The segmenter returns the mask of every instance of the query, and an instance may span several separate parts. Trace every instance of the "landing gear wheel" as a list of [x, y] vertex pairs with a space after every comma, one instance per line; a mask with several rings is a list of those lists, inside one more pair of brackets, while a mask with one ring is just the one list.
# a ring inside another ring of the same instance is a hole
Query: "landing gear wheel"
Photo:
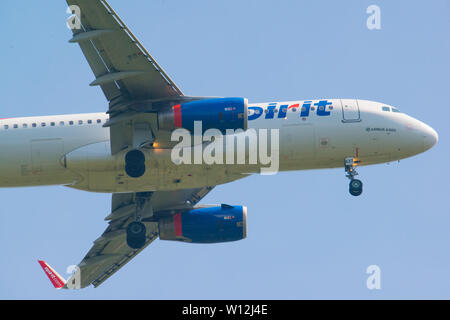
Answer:
[[355, 178], [358, 174], [356, 170], [357, 166], [358, 166], [360, 162], [359, 158], [349, 157], [345, 159], [345, 167], [346, 177], [350, 179], [349, 190], [350, 194], [354, 196], [358, 196], [362, 194], [363, 189], [363, 185], [361, 181]]
[[130, 223], [127, 227], [126, 231], [127, 237], [127, 243], [130, 248], [135, 249], [139, 249], [143, 247], [146, 241], [146, 228], [144, 224], [141, 222], [135, 221]]
[[133, 178], [138, 178], [144, 175], [145, 171], [146, 171], [145, 160], [145, 156], [143, 152], [139, 150], [131, 150], [126, 154], [125, 159], [125, 171], [127, 175]]
[[349, 190], [350, 194], [354, 196], [358, 196], [362, 194], [363, 189], [363, 185], [361, 181], [357, 179], [352, 179], [350, 182], [349, 186]]

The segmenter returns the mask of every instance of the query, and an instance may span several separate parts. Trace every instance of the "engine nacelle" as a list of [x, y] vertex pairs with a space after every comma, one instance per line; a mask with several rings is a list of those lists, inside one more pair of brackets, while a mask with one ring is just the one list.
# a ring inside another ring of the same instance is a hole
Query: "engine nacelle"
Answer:
[[160, 112], [158, 115], [159, 128], [163, 130], [172, 130], [178, 128], [184, 128], [194, 133], [194, 121], [202, 121], [202, 132], [214, 128], [220, 130], [224, 135], [227, 129], [238, 129], [247, 130], [248, 124], [248, 103], [246, 98], [215, 98], [211, 99], [198, 100], [182, 104], [174, 105], [171, 109]]
[[246, 238], [247, 230], [247, 208], [244, 206], [235, 206], [224, 205], [212, 207], [193, 209], [189, 211], [178, 213], [170, 217], [160, 219], [159, 224], [159, 234], [161, 240], [166, 240], [181, 241], [195, 243], [216, 243], [234, 241], [240, 240]]

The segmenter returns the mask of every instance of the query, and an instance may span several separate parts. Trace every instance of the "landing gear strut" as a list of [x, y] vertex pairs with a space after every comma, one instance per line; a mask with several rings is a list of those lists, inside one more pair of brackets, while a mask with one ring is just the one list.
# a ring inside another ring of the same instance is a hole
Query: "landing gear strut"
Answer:
[[356, 172], [356, 168], [360, 162], [357, 158], [351, 157], [345, 159], [345, 167], [346, 177], [350, 179], [349, 187], [349, 191], [351, 195], [356, 196], [358, 196], [362, 194], [363, 188], [363, 184], [360, 180], [356, 179], [355, 180], [355, 176], [359, 174]]
[[146, 218], [153, 215], [153, 209], [151, 205], [151, 200], [152, 192], [137, 192], [134, 198], [135, 206], [134, 221], [128, 224], [126, 231], [126, 238], [128, 246], [133, 249], [141, 249], [145, 244], [147, 239], [146, 235], [147, 231], [144, 223], [142, 223], [142, 218]]

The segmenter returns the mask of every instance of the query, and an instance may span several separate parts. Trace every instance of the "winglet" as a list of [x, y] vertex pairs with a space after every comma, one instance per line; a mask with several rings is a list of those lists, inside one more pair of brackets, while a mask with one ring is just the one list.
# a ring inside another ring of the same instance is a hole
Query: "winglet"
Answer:
[[40, 260], [38, 260], [38, 262], [56, 289], [60, 289], [64, 287], [66, 283], [66, 280], [59, 275], [53, 268], [44, 261]]

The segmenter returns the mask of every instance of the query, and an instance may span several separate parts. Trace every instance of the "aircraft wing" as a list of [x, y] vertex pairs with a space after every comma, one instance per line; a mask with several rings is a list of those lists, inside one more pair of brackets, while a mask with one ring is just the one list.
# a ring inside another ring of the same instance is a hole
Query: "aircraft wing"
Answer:
[[111, 105], [116, 101], [155, 99], [183, 96], [182, 92], [137, 39], [111, 7], [106, 0], [66, 0], [73, 15], [68, 22], [73, 32], [73, 38], [68, 42], [78, 43], [95, 76], [92, 86], [100, 86]]
[[[134, 193], [112, 194], [112, 213], [104, 220], [109, 220], [109, 225], [102, 235], [95, 241], [92, 247], [78, 266], [79, 270], [78, 281], [75, 274], [67, 282], [66, 287], [75, 288], [79, 280], [79, 287], [83, 288], [92, 284], [97, 287], [126, 264], [157, 238], [159, 234], [158, 223], [156, 219], [152, 219], [152, 215], [171, 214], [175, 211], [195, 205], [199, 201], [213, 188], [208, 188], [191, 189], [175, 191], [154, 192]], [[126, 242], [126, 228], [128, 224], [134, 220], [134, 215], [137, 211], [142, 217], [142, 222], [146, 225], [147, 231], [147, 237], [146, 242], [143, 248], [136, 250], [129, 248]]]
[[[190, 101], [207, 98], [208, 97], [186, 97], [132, 33], [106, 0], [66, 0], [72, 15], [67, 21], [73, 32], [73, 37], [68, 42], [78, 43], [95, 76], [90, 86], [100, 86], [109, 103], [110, 120], [104, 126], [110, 127], [111, 139], [111, 148], [113, 155], [126, 147], [136, 147], [141, 144], [155, 140], [157, 133], [155, 112], [164, 108], [168, 108], [183, 101]], [[145, 133], [142, 137], [136, 131], [140, 125]]]

